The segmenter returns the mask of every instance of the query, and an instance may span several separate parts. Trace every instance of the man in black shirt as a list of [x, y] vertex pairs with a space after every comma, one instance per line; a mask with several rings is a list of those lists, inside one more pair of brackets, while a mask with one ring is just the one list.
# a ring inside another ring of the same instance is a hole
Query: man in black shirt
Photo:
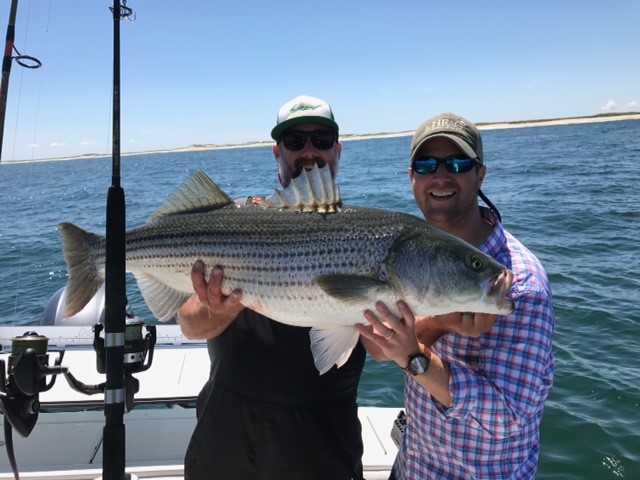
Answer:
[[[359, 341], [347, 363], [322, 375], [315, 368], [310, 347], [309, 328], [284, 325], [243, 307], [240, 301], [243, 292], [235, 291], [226, 297], [221, 291], [223, 271], [214, 265], [208, 283], [204, 276], [205, 266], [198, 261], [191, 272], [196, 294], [180, 309], [179, 318], [184, 335], [190, 338], [207, 339], [211, 363], [210, 378], [198, 397], [197, 410], [198, 421], [187, 451], [185, 462], [185, 479], [335, 480], [363, 479], [361, 427], [357, 415], [357, 388], [365, 358], [365, 350]], [[317, 98], [300, 96], [286, 103], [279, 111], [271, 136], [276, 142], [273, 148], [280, 182], [284, 187], [304, 169], [328, 165], [333, 176], [337, 174], [342, 146], [338, 140], [339, 129], [329, 104]]]

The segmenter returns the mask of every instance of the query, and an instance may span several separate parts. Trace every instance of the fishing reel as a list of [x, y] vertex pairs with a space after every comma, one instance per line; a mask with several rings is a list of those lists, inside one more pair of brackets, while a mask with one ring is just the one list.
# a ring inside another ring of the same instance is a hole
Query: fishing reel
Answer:
[[[40, 408], [39, 393], [49, 391], [54, 385], [58, 374], [64, 375], [71, 388], [83, 394], [90, 395], [104, 392], [106, 382], [95, 385], [88, 385], [81, 382], [70, 372], [68, 367], [61, 365], [65, 353], [65, 349], [60, 349], [52, 367], [49, 363], [48, 338], [33, 331], [27, 331], [23, 335], [13, 338], [11, 342], [11, 353], [8, 359], [8, 369], [5, 374], [5, 361], [0, 358], [0, 408], [5, 417], [5, 427], [7, 422], [24, 437], [28, 436], [35, 426]], [[146, 326], [147, 333], [143, 336], [142, 328], [145, 326], [142, 320], [134, 317], [126, 319], [124, 353], [125, 397], [125, 408], [128, 413], [133, 407], [135, 394], [139, 389], [139, 382], [133, 375], [147, 370], [152, 364], [154, 347], [156, 342], [156, 326]], [[105, 341], [100, 335], [104, 328], [99, 322], [93, 328], [94, 334], [93, 347], [96, 354], [96, 363], [97, 371], [102, 374], [106, 373], [106, 356]], [[53, 377], [47, 382], [47, 376]]]
[[[50, 299], [44, 311], [41, 321], [41, 325], [50, 326], [86, 326], [93, 325], [93, 349], [96, 354], [96, 368], [98, 373], [105, 374], [107, 370], [105, 339], [99, 335], [104, 331], [105, 315], [105, 285], [103, 284], [86, 306], [79, 312], [69, 317], [65, 316], [67, 297], [67, 290], [66, 286], [58, 290]], [[156, 341], [156, 326], [148, 326], [144, 324], [143, 320], [135, 316], [129, 309], [125, 309], [125, 323], [123, 361], [123, 367], [125, 379], [126, 399], [125, 408], [128, 413], [133, 407], [133, 396], [139, 389], [138, 381], [131, 375], [147, 370], [152, 364], [154, 348]], [[94, 385], [87, 385], [78, 380], [71, 372], [67, 371], [65, 377], [71, 388], [81, 393], [88, 395], [105, 392], [105, 383]], [[147, 329], [143, 337], [143, 327]]]
[[[125, 383], [125, 411], [129, 412], [133, 407], [135, 394], [139, 389], [139, 382], [132, 374], [147, 371], [152, 365], [154, 349], [156, 341], [156, 327], [152, 325], [145, 325], [143, 321], [136, 317], [127, 317], [125, 329], [125, 342], [123, 355]], [[106, 355], [105, 340], [99, 335], [105, 327], [99, 323], [94, 326], [94, 340], [93, 347], [96, 354], [96, 366], [99, 373], [106, 374]], [[142, 327], [148, 332], [143, 336]], [[70, 381], [70, 374], [66, 378]]]
[[[125, 411], [129, 412], [134, 406], [134, 396], [139, 390], [139, 381], [132, 375], [148, 370], [152, 364], [154, 349], [156, 341], [156, 326], [145, 325], [142, 319], [127, 316], [125, 328], [125, 340], [123, 357], [125, 390]], [[107, 370], [105, 339], [99, 335], [104, 329], [103, 324], [98, 323], [93, 326], [94, 335], [93, 348], [96, 353], [96, 368], [99, 373], [105, 374]], [[72, 388], [81, 393], [89, 395], [105, 392], [106, 382], [95, 385], [86, 385], [75, 378], [70, 371], [65, 371], [65, 377]], [[147, 334], [143, 336], [142, 327], [146, 328]]]
[[[64, 355], [64, 350], [61, 350], [53, 366], [49, 367], [48, 338], [29, 330], [22, 335], [12, 339], [11, 350], [8, 360], [8, 371], [5, 375], [5, 361], [0, 359], [0, 406], [5, 417], [5, 434], [7, 427], [7, 422], [24, 437], [28, 436], [34, 428], [40, 408], [39, 393], [47, 391], [53, 387], [57, 375], [67, 371], [67, 367], [60, 366]], [[51, 380], [47, 383], [46, 379], [47, 375], [52, 375]]]
[[[96, 385], [86, 385], [75, 378], [66, 366], [61, 366], [66, 350], [60, 349], [53, 365], [49, 367], [48, 338], [33, 331], [27, 331], [23, 335], [15, 337], [11, 340], [11, 352], [8, 358], [8, 369], [5, 373], [5, 361], [0, 358], [0, 411], [4, 416], [4, 434], [7, 453], [15, 478], [19, 478], [13, 445], [12, 432], [14, 428], [22, 437], [28, 437], [35, 426], [40, 409], [39, 393], [49, 391], [54, 385], [58, 375], [63, 374], [72, 389], [87, 395], [105, 392], [106, 382]], [[139, 382], [132, 374], [145, 371], [151, 366], [156, 338], [156, 326], [146, 326], [147, 332], [143, 338], [142, 329], [145, 322], [135, 317], [126, 318], [124, 354], [125, 408], [128, 413], [133, 407], [135, 394], [139, 389]], [[97, 371], [102, 374], [106, 373], [106, 356], [105, 341], [100, 335], [104, 328], [100, 322], [93, 326], [94, 335], [93, 348], [96, 353]], [[52, 378], [47, 382], [47, 375]]]
[[[4, 435], [8, 458], [16, 479], [18, 478], [16, 461], [13, 446], [12, 429], [16, 430], [21, 436], [26, 437], [30, 434], [36, 423], [40, 409], [39, 393], [52, 389], [58, 374], [65, 373], [66, 367], [60, 366], [65, 352], [61, 350], [52, 367], [49, 367], [48, 338], [30, 330], [21, 336], [13, 338], [11, 344], [11, 353], [8, 359], [8, 372], [5, 373], [5, 361], [0, 358], [0, 409], [4, 416]], [[47, 375], [52, 375], [51, 380], [47, 383], [46, 379]]]

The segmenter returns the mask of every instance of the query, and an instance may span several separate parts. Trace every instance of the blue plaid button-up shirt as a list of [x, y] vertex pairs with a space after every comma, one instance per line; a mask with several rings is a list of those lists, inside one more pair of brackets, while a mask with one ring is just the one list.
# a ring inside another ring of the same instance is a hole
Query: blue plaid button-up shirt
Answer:
[[514, 281], [510, 295], [515, 304], [515, 313], [499, 317], [490, 331], [477, 338], [471, 338], [452, 333], [444, 335], [432, 347], [433, 351], [450, 365], [449, 385], [453, 403], [451, 408], [445, 408], [410, 376], [405, 378], [405, 400], [408, 422], [394, 467], [394, 474], [398, 480], [447, 479], [534, 479], [537, 468], [540, 438], [539, 430], [545, 401], [552, 386], [554, 362], [552, 345], [555, 323], [551, 292], [546, 273], [537, 258], [501, 226], [487, 209], [483, 208], [483, 215], [495, 221], [494, 231], [480, 249], [514, 272]]

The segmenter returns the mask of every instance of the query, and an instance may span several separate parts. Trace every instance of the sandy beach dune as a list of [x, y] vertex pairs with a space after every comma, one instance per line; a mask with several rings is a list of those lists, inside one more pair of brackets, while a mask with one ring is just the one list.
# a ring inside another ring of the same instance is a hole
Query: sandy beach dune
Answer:
[[[546, 126], [580, 124], [586, 123], [609, 122], [624, 120], [640, 120], [640, 113], [633, 113], [600, 115], [585, 117], [580, 117], [556, 119], [492, 123], [477, 123], [479, 130], [530, 128]], [[122, 153], [121, 156], [186, 152], [227, 149], [261, 147], [273, 145], [273, 140], [231, 145], [199, 144], [173, 149], [133, 152]], [[414, 130], [401, 132], [365, 134], [340, 134], [340, 142], [368, 139], [413, 136]], [[2, 163], [18, 163], [88, 159], [106, 157], [112, 154], [89, 154], [80, 156], [40, 159], [6, 161]]]
[[[545, 126], [564, 125], [615, 121], [636, 119], [640, 119], [640, 113], [634, 113], [632, 114], [568, 118], [517, 122], [485, 123], [477, 123], [478, 130], [508, 129], [513, 128], [527, 128]], [[410, 131], [387, 133], [363, 134], [340, 134], [340, 142], [356, 140], [410, 136], [414, 134], [414, 130]], [[212, 145], [194, 145], [170, 151], [191, 151], [215, 149], [230, 148], [238, 148], [255, 147], [273, 145], [271, 141], [233, 145], [220, 146]], [[158, 152], [147, 152], [150, 153], [160, 153]]]

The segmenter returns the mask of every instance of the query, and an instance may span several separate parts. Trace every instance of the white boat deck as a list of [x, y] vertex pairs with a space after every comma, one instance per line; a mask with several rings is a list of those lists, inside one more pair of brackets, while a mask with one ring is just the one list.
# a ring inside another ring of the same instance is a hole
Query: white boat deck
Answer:
[[[93, 479], [101, 476], [104, 417], [102, 411], [43, 413], [30, 436], [25, 439], [14, 433], [14, 447], [21, 479]], [[172, 408], [134, 409], [125, 416], [126, 442], [126, 471], [140, 478], [183, 478], [183, 461], [188, 442], [195, 425], [195, 408]], [[398, 412], [397, 408], [364, 407], [360, 409], [359, 416], [362, 423], [364, 446], [363, 462], [366, 480], [387, 479], [397, 450], [390, 435], [392, 424]], [[13, 475], [5, 451], [0, 454], [0, 479], [12, 479]]]
[[[183, 461], [189, 439], [195, 426], [195, 398], [208, 376], [209, 362], [206, 344], [186, 341], [175, 326], [163, 326], [158, 338], [151, 370], [134, 375], [141, 381], [135, 408], [124, 416], [126, 436], [126, 471], [140, 478], [173, 479], [183, 478]], [[93, 479], [102, 476], [102, 439], [105, 418], [102, 409], [102, 394], [86, 396], [70, 388], [64, 378], [59, 377], [53, 389], [40, 394], [41, 409], [37, 424], [27, 439], [14, 432], [13, 437], [16, 458], [21, 479]], [[397, 448], [390, 434], [400, 408], [360, 407], [359, 412], [363, 433], [364, 449], [363, 462], [366, 480], [387, 479]], [[95, 353], [85, 345], [93, 335], [90, 328], [79, 335], [87, 335], [82, 342], [77, 342], [78, 327], [38, 327], [35, 331], [50, 338], [50, 351], [56, 349], [55, 345], [65, 345], [66, 350], [63, 365], [69, 366], [74, 376], [85, 384], [98, 384], [106, 379], [96, 372]], [[0, 480], [13, 478], [5, 447], [4, 435], [0, 433]], [[3, 352], [7, 352], [7, 339], [23, 333], [26, 329], [21, 327], [14, 331], [3, 326], [0, 333]], [[0, 358], [6, 359], [7, 353], [0, 353]]]

